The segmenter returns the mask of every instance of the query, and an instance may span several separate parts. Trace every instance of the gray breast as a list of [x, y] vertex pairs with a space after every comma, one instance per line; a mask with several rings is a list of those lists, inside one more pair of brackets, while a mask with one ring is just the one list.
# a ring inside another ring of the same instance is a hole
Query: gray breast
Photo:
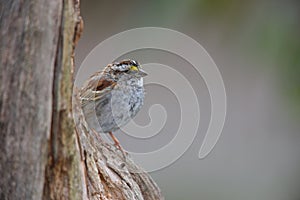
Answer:
[[142, 86], [136, 85], [118, 84], [110, 93], [106, 95], [106, 97], [101, 100], [95, 102], [95, 107], [98, 124], [99, 122], [99, 127], [96, 128], [96, 131], [105, 133], [110, 131], [114, 131], [127, 124], [138, 112], [141, 108], [143, 104], [144, 98], [144, 89]]

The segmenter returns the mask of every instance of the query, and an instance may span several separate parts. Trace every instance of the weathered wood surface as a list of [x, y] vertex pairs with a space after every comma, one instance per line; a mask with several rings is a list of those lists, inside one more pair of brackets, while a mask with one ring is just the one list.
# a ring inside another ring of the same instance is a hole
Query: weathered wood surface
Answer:
[[47, 161], [52, 118], [53, 90], [53, 79], [56, 63], [59, 35], [59, 27], [61, 26], [62, 2], [57, 1], [39, 0], [26, 1], [18, 0], [7, 0], [1, 2], [0, 39], [0, 50], [1, 54], [0, 61], [0, 94], [0, 168], [1, 175], [0, 182], [0, 199], [41, 199], [43, 194], [43, 190], [45, 179], [45, 168]]
[[62, 0], [62, 5], [59, 29], [57, 31], [59, 35], [57, 43], [53, 76], [52, 103], [52, 117], [50, 135], [48, 146], [48, 161], [46, 167], [44, 188], [43, 195], [43, 199], [83, 199], [85, 196], [84, 172], [81, 164], [77, 137], [74, 131], [74, 121], [72, 115], [72, 107], [71, 102], [72, 98], [73, 76], [74, 66], [73, 57], [75, 45], [77, 38], [80, 33], [79, 29], [81, 22], [79, 10], [79, 0]]

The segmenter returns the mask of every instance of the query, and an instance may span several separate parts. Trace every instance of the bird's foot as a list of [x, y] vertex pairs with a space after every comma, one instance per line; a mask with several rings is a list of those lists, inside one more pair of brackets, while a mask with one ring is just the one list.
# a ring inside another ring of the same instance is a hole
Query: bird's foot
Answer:
[[113, 134], [112, 132], [109, 132], [109, 134], [114, 142], [114, 144], [118, 150], [119, 149], [121, 151], [124, 157], [125, 159], [127, 155], [128, 157], [128, 152], [125, 151], [121, 146], [118, 140]]

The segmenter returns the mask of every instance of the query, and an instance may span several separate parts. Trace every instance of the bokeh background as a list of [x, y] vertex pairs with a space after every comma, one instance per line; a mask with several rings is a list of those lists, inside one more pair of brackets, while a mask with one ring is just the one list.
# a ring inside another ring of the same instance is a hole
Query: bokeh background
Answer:
[[[170, 28], [184, 33], [198, 41], [209, 53], [219, 68], [225, 84], [228, 104], [226, 121], [221, 137], [213, 151], [203, 160], [198, 160], [198, 152], [206, 131], [210, 117], [210, 100], [204, 81], [196, 76], [189, 64], [177, 56], [170, 53], [151, 49], [131, 52], [121, 57], [138, 59], [142, 63], [156, 62], [172, 66], [189, 79], [198, 97], [201, 111], [200, 127], [196, 138], [192, 145], [179, 160], [167, 167], [151, 174], [160, 187], [166, 199], [179, 200], [185, 199], [192, 200], [284, 200], [300, 200], [300, 57], [300, 2], [296, 0], [208, 0], [118, 1], [81, 0], [81, 11], [85, 24], [83, 35], [76, 49], [76, 66], [78, 67], [91, 50], [102, 41], [115, 34], [133, 28], [149, 26]], [[162, 104], [168, 113], [167, 123], [158, 135], [147, 140], [136, 139], [120, 132], [116, 134], [125, 149], [138, 152], [147, 152], [161, 147], [173, 138], [180, 119], [180, 111], [175, 97], [168, 89], [154, 85], [148, 85], [145, 106], [135, 119], [141, 125], [149, 123], [148, 108], [154, 104]]]

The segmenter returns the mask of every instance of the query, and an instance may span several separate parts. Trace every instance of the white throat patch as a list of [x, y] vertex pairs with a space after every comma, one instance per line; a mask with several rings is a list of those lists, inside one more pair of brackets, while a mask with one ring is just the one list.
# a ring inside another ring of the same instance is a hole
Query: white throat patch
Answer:
[[140, 78], [138, 81], [138, 86], [141, 86], [142, 88], [143, 84], [143, 78]]

